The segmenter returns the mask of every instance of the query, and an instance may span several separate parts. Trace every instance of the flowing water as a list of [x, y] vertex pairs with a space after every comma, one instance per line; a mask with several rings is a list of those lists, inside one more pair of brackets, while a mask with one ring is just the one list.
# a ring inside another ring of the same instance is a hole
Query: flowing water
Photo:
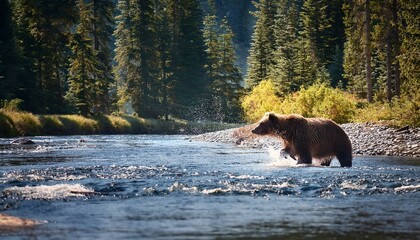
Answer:
[[294, 239], [420, 239], [420, 158], [375, 157], [355, 156], [352, 168], [340, 168], [336, 159], [332, 167], [297, 166], [290, 160], [279, 158], [277, 151], [262, 149], [248, 149], [226, 144], [191, 141], [185, 136], [139, 135], [104, 136], [42, 137], [32, 138], [37, 143], [32, 146], [16, 146], [8, 144], [11, 139], [0, 139], [0, 213], [39, 220], [43, 223], [31, 228], [0, 229], [0, 239], [277, 239], [281, 238]]

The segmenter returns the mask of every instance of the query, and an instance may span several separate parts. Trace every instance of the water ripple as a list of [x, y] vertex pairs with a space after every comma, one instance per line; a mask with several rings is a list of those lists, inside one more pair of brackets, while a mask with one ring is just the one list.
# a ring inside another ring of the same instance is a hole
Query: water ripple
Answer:
[[[341, 197], [351, 195], [395, 194], [412, 193], [420, 191], [420, 180], [413, 178], [404, 178], [404, 172], [412, 170], [403, 169], [393, 173], [387, 173], [380, 171], [376, 173], [360, 173], [356, 174], [340, 172], [321, 176], [315, 175], [304, 177], [294, 176], [293, 171], [287, 176], [268, 176], [232, 173], [220, 171], [191, 171], [179, 167], [163, 165], [151, 166], [124, 166], [113, 165], [109, 166], [61, 167], [33, 170], [5, 172], [0, 175], [0, 182], [7, 187], [3, 189], [3, 195], [9, 196], [11, 192], [26, 199], [31, 198], [37, 199], [45, 193], [46, 199], [73, 197], [62, 190], [63, 185], [69, 187], [68, 182], [72, 182], [76, 187], [83, 187], [83, 184], [99, 194], [126, 197], [178, 194], [193, 194], [216, 195], [220, 194], [262, 196], [269, 194], [292, 196], [319, 197], [324, 198]], [[52, 184], [50, 188], [43, 187], [45, 183]], [[32, 188], [36, 190], [33, 194], [27, 194], [32, 192]]]

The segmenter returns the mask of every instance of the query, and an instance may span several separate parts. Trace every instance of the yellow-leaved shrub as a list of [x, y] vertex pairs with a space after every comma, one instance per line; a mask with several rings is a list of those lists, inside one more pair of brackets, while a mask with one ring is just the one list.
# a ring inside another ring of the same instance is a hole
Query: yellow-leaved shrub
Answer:
[[267, 80], [268, 81], [263, 81], [257, 86], [247, 95], [242, 100], [242, 105], [245, 117], [247, 121], [253, 122], [262, 117], [265, 112], [272, 111], [282, 114], [299, 114], [305, 117], [321, 117], [331, 119], [339, 123], [349, 122], [354, 116], [356, 109], [356, 98], [352, 95], [338, 89], [332, 88], [323, 83], [316, 83], [306, 89], [304, 88], [297, 92], [289, 95], [282, 99], [276, 96], [274, 86], [271, 81]]
[[281, 102], [280, 98], [276, 96], [275, 91], [274, 83], [270, 80], [263, 80], [258, 85], [254, 87], [250, 93], [241, 98], [241, 105], [244, 112], [244, 117], [246, 121], [250, 122], [254, 122], [258, 120], [263, 116], [265, 112], [278, 111]]

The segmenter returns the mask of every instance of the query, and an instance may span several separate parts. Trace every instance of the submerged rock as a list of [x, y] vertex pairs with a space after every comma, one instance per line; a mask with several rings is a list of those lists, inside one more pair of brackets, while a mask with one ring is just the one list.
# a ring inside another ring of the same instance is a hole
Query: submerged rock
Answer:
[[19, 145], [30, 145], [35, 144], [35, 142], [28, 138], [19, 138], [14, 140], [10, 143], [12, 144]]
[[0, 214], [0, 228], [10, 228], [25, 227], [29, 227], [41, 224], [41, 222], [35, 220], [23, 218], [15, 217], [16, 216], [11, 216], [4, 214]]

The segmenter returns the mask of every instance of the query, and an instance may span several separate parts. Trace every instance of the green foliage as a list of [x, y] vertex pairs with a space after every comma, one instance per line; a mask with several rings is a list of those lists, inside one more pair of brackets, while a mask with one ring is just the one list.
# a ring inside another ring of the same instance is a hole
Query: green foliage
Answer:
[[225, 17], [219, 26], [217, 22], [217, 17], [214, 15], [209, 15], [205, 17], [204, 24], [204, 29], [203, 33], [205, 41], [208, 62], [205, 66], [207, 76], [210, 81], [210, 89], [212, 95], [210, 101], [212, 104], [208, 110], [210, 115], [209, 119], [217, 121], [230, 122], [238, 122], [240, 113], [239, 98], [242, 88], [240, 84], [242, 78], [239, 69], [236, 65], [236, 58], [233, 46], [233, 33]]
[[173, 50], [176, 54], [173, 59], [175, 68], [173, 75], [175, 82], [174, 86], [173, 115], [180, 118], [191, 120], [203, 119], [200, 113], [202, 110], [202, 103], [208, 101], [209, 87], [210, 82], [205, 73], [204, 66], [206, 63], [206, 57], [204, 40], [202, 31], [203, 27], [203, 17], [198, 0], [183, 0], [179, 3], [172, 1], [176, 11], [172, 13], [176, 15], [178, 10], [178, 16], [171, 15], [172, 19], [176, 19], [180, 22], [173, 22], [178, 25], [178, 32], [173, 32], [174, 36], [174, 46], [177, 47]]
[[274, 53], [273, 59], [276, 62], [270, 68], [270, 76], [274, 81], [277, 94], [284, 96], [299, 89], [301, 83], [298, 79], [302, 79], [297, 70], [298, 59], [297, 57], [299, 52], [297, 47], [299, 44], [299, 9], [297, 5], [294, 1], [283, 0], [279, 1], [278, 10], [276, 16], [276, 23], [274, 27], [276, 39], [276, 45], [277, 47]]
[[40, 115], [39, 118], [42, 124], [43, 132], [43, 134], [48, 135], [56, 135], [61, 134], [59, 135], [70, 134], [75, 134], [77, 133], [65, 132], [65, 127], [61, 117], [58, 115]]
[[114, 21], [115, 4], [113, 0], [103, 0], [99, 1], [93, 1], [93, 27], [92, 32], [94, 44], [94, 48], [96, 52], [96, 56], [98, 64], [98, 69], [97, 73], [94, 77], [95, 84], [94, 89], [93, 114], [109, 114], [115, 109], [117, 89], [116, 88], [114, 75], [112, 69], [113, 52], [112, 48], [113, 42], [112, 36], [115, 24]]
[[5, 1], [1, 0], [0, 3], [0, 99], [9, 99], [15, 97], [18, 92], [19, 87], [17, 83], [17, 75], [21, 66], [19, 62], [19, 57], [14, 40], [14, 32], [13, 24], [11, 16], [12, 14], [10, 5], [9, 1]]
[[[345, 77], [348, 79], [351, 92], [361, 98], [365, 98], [369, 91], [367, 89], [367, 75], [370, 75], [367, 66], [366, 55], [372, 55], [370, 63], [372, 67], [372, 75], [373, 95], [380, 96], [385, 96], [390, 103], [394, 96], [401, 97], [405, 97], [402, 95], [412, 95], [409, 91], [418, 91], [419, 87], [418, 81], [419, 77], [419, 56], [418, 52], [420, 27], [418, 13], [420, 6], [419, 1], [411, 0], [388, 0], [384, 1], [374, 0], [369, 1], [346, 1], [343, 7], [345, 13], [346, 35], [346, 40], [344, 62]], [[366, 15], [367, 5], [371, 11], [370, 19], [366, 21]], [[366, 27], [368, 22], [372, 26], [369, 32]], [[371, 44], [368, 43], [368, 36], [371, 36]]]
[[276, 47], [276, 38], [274, 30], [275, 22], [275, 17], [277, 10], [278, 1], [263, 0], [254, 3], [257, 9], [253, 14], [258, 19], [254, 27], [254, 32], [252, 36], [251, 47], [247, 61], [247, 69], [246, 88], [251, 89], [261, 81], [265, 79], [269, 76], [269, 72], [273, 63], [273, 57]]
[[114, 6], [112, 1], [105, 0], [101, 1], [95, 1], [91, 3], [86, 3], [80, 0], [77, 4], [79, 11], [79, 21], [75, 32], [72, 36], [69, 45], [73, 54], [70, 65], [69, 72], [69, 90], [67, 93], [67, 100], [76, 106], [80, 114], [84, 115], [93, 114], [104, 114], [109, 113], [111, 102], [110, 87], [113, 80], [111, 61], [111, 50], [110, 46], [113, 20], [113, 12]]
[[246, 87], [251, 88], [263, 79], [269, 78], [273, 80], [278, 95], [283, 96], [299, 90], [302, 86], [307, 87], [318, 81], [337, 84], [341, 79], [342, 69], [338, 66], [342, 64], [342, 55], [344, 38], [338, 34], [344, 34], [344, 27], [342, 19], [341, 0], [329, 1], [324, 0], [318, 1], [307, 0], [303, 1], [279, 0], [281, 1], [261, 1], [256, 5], [257, 10], [254, 14], [257, 18], [248, 59], [248, 70], [246, 82]]
[[404, 81], [402, 84], [402, 100], [406, 99], [407, 107], [417, 111], [417, 117], [418, 115], [420, 100], [420, 60], [420, 19], [419, 15], [420, 7], [420, 2], [413, 0], [401, 0], [401, 8], [399, 15], [405, 25], [401, 29], [402, 40], [401, 47], [401, 54], [397, 57], [400, 64], [401, 74]]
[[66, 74], [68, 68], [69, 50], [67, 46], [69, 42], [68, 37], [77, 15], [75, 5], [75, 1], [54, 1], [42, 0], [38, 1], [22, 0], [11, 1], [13, 12], [13, 19], [16, 27], [15, 31], [16, 35], [16, 44], [20, 55], [22, 59], [22, 72], [18, 77], [18, 81], [26, 81], [21, 90], [25, 95], [25, 104], [32, 104], [31, 110], [41, 112], [50, 113], [54, 112], [59, 113], [63, 111], [65, 90]]
[[80, 114], [86, 116], [89, 114], [93, 113], [93, 107], [95, 90], [95, 81], [94, 76], [100, 72], [97, 59], [97, 52], [94, 48], [94, 43], [91, 37], [93, 19], [92, 10], [92, 4], [86, 4], [83, 0], [79, 0], [77, 5], [80, 13], [80, 19], [75, 34], [73, 35], [69, 44], [74, 55], [69, 68], [69, 84], [68, 99], [73, 100]]
[[23, 108], [21, 108], [24, 101], [21, 99], [14, 99], [10, 100], [0, 100], [0, 108], [11, 111], [18, 111], [22, 109]]
[[[197, 118], [195, 109], [199, 108], [204, 99], [209, 95], [209, 82], [205, 75], [204, 66], [206, 62], [205, 48], [202, 30], [203, 24], [201, 11], [197, 0], [166, 1], [139, 1], [119, 0], [118, 7], [120, 14], [116, 17], [117, 27], [114, 33], [116, 40], [115, 70], [121, 100], [127, 100], [138, 115], [150, 118], [157, 118], [162, 117], [169, 118], [169, 114], [187, 119], [193, 119]], [[119, 106], [126, 106], [124, 102], [120, 100]]]
[[129, 98], [134, 110], [138, 115], [148, 117], [157, 117], [158, 106], [156, 104], [156, 98], [158, 94], [157, 84], [155, 80], [158, 72], [156, 71], [159, 67], [157, 64], [158, 51], [155, 47], [156, 34], [155, 33], [156, 27], [155, 23], [156, 17], [154, 14], [154, 2], [150, 0], [138, 1], [120, 0], [118, 4], [120, 14], [117, 18], [117, 28], [114, 34], [116, 38], [116, 54], [115, 59], [117, 63], [115, 70], [117, 79], [119, 86], [125, 89], [124, 96]]
[[357, 110], [356, 114], [353, 119], [354, 122], [385, 122], [385, 123], [393, 126], [400, 127], [407, 125], [410, 125], [414, 127], [420, 127], [420, 94], [418, 91], [414, 98], [410, 98], [406, 96], [400, 98], [393, 98], [391, 103], [387, 103], [379, 102], [369, 104], [366, 106]]
[[[314, 83], [323, 82], [334, 87], [347, 88], [358, 97], [363, 98], [373, 89], [374, 102], [388, 101], [390, 105], [378, 119], [398, 118], [395, 122], [410, 122], [416, 125], [419, 105], [420, 78], [419, 66], [420, 2], [415, 0], [369, 0], [364, 1], [336, 0], [280, 0], [276, 1], [266, 0], [255, 1], [254, 18], [248, 17], [251, 1], [210, 1], [211, 8], [204, 20], [200, 4], [205, 5], [205, 0], [100, 0], [37, 1], [27, 0], [1, 0], [0, 8], [0, 98], [7, 111], [22, 110], [46, 114], [73, 113], [96, 116], [97, 124], [54, 115], [43, 115], [38, 118], [53, 132], [71, 132], [63, 127], [72, 123], [77, 131], [96, 132], [108, 128], [110, 132], [142, 131], [151, 126], [138, 120], [103, 117], [98, 116], [115, 111], [116, 103], [128, 113], [149, 118], [163, 118], [168, 121], [173, 118], [226, 121], [237, 121], [240, 114], [241, 75], [236, 64], [236, 55], [248, 49], [248, 42], [239, 46], [232, 43], [240, 39], [249, 39], [249, 23], [255, 21], [248, 61], [246, 86], [249, 90], [265, 79], [272, 79], [272, 86], [265, 89], [281, 103], [267, 106], [255, 99], [244, 106], [255, 112], [274, 110], [335, 118], [338, 122], [347, 121], [354, 106], [346, 105], [341, 92], [327, 90], [320, 84], [317, 92], [309, 91]], [[31, 122], [32, 117], [13, 115], [21, 119], [18, 130], [9, 116], [2, 112], [1, 120], [5, 127], [0, 129], [8, 134], [35, 134], [38, 130], [21, 127]], [[114, 63], [112, 57], [113, 40], [116, 45]], [[365, 112], [374, 111], [375, 105], [368, 105]], [[115, 2], [118, 2], [118, 16], [114, 17]], [[372, 81], [373, 85], [367, 90], [366, 83]], [[221, 19], [225, 14], [231, 23]], [[20, 104], [12, 99], [23, 99]], [[237, 31], [235, 37], [230, 25]], [[110, 35], [115, 27], [114, 38]], [[169, 123], [168, 128], [176, 126]]]

